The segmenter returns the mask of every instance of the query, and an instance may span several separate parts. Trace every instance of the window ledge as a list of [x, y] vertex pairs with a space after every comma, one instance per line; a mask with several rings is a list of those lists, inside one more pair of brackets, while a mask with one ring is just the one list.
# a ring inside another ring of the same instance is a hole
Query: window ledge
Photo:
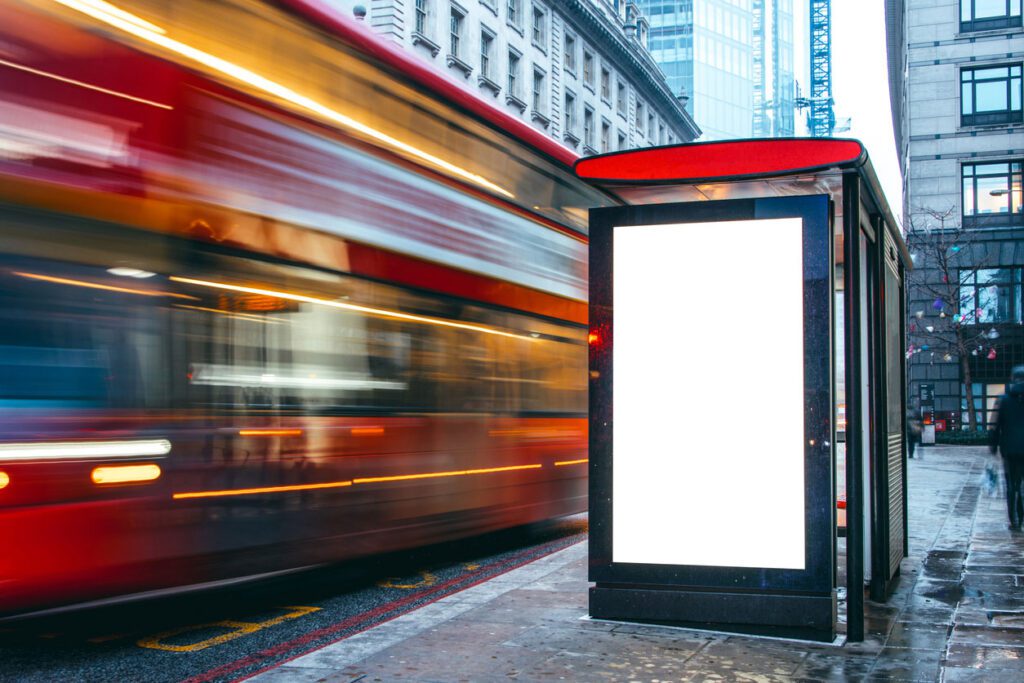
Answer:
[[584, 145], [583, 150], [584, 155], [595, 155], [599, 153], [595, 148], [590, 145]]
[[478, 77], [478, 85], [491, 91], [494, 97], [498, 96], [501, 90], [501, 86], [487, 76], [481, 74]]
[[498, 12], [497, 5], [495, 0], [480, 0], [480, 4], [481, 4], [494, 14], [494, 16], [498, 16]]
[[1015, 121], [1009, 121], [1000, 123], [978, 124], [965, 124], [961, 123], [957, 130], [960, 132], [970, 132], [975, 131], [977, 132], [999, 130], [1011, 130], [1015, 131], [1024, 128], [1024, 120], [1019, 120]]
[[506, 21], [506, 25], [521, 37], [524, 35], [524, 30], [521, 26], [514, 23], [510, 21]]
[[963, 40], [972, 38], [999, 37], [1006, 35], [1015, 35], [1024, 33], [1024, 28], [1019, 23], [1015, 25], [1008, 25], [1000, 27], [963, 30], [961, 26], [959, 31], [953, 35], [955, 40]]
[[1010, 28], [980, 30], [976, 31], [962, 31], [954, 34], [953, 38], [957, 41], [969, 41], [970, 39], [985, 38], [997, 38], [1005, 36], [1019, 37], [1024, 31], [1021, 27], [1008, 27]]
[[542, 43], [535, 40], [533, 40], [531, 44], [539, 50], [539, 51], [545, 55], [547, 55], [547, 50], [546, 46]]
[[507, 93], [505, 100], [507, 104], [517, 107], [521, 112], [525, 112], [527, 105], [525, 102], [515, 95], [511, 93]]
[[549, 127], [550, 123], [550, 119], [539, 111], [534, 109], [535, 110], [531, 110], [531, 120], [540, 124], [545, 129]]
[[578, 146], [580, 139], [574, 132], [570, 131], [565, 131], [563, 135], [564, 140], [570, 144], [574, 147]]
[[593, 83], [588, 82], [585, 80], [583, 80], [583, 87], [588, 90], [593, 94], [595, 94], [595, 88]]
[[425, 35], [417, 31], [412, 32], [412, 45], [422, 45], [428, 48], [433, 56], [436, 57], [440, 51], [440, 46]]
[[972, 229], [981, 228], [1018, 228], [1024, 225], [1024, 213], [1007, 213], [970, 214], [962, 216], [961, 223], [964, 228]]
[[458, 57], [449, 53], [446, 57], [447, 66], [455, 68], [463, 72], [464, 77], [468, 78], [474, 68]]

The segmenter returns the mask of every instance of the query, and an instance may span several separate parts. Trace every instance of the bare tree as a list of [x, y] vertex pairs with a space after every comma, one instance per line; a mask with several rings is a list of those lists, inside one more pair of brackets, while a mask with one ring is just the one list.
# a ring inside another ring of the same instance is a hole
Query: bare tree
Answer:
[[[964, 385], [970, 431], [975, 431], [978, 424], [973, 392], [970, 357], [985, 353], [986, 346], [991, 343], [989, 333], [980, 325], [983, 312], [974, 298], [974, 270], [984, 267], [983, 250], [978, 247], [971, 232], [963, 227], [958, 220], [959, 213], [955, 205], [946, 210], [921, 209], [911, 217], [911, 229], [906, 240], [916, 266], [910, 275], [910, 291], [918, 296], [931, 299], [931, 303], [910, 308], [908, 357], [924, 353], [933, 362], [959, 362], [961, 377]], [[995, 353], [990, 346], [988, 353]]]

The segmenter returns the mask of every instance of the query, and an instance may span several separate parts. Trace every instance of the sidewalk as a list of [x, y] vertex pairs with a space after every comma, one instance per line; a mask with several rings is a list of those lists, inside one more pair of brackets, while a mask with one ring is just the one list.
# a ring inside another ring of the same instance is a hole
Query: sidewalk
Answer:
[[298, 658], [251, 679], [260, 683], [380, 681], [444, 682], [461, 681], [641, 681], [647, 683], [678, 681], [943, 681], [951, 683], [1024, 680], [1024, 536], [1008, 532], [1003, 493], [985, 491], [984, 471], [988, 456], [982, 448], [930, 447], [909, 465], [910, 556], [903, 561], [901, 583], [887, 604], [866, 603], [866, 641], [841, 647], [649, 626], [587, 621], [587, 547], [582, 543], [354, 636]]

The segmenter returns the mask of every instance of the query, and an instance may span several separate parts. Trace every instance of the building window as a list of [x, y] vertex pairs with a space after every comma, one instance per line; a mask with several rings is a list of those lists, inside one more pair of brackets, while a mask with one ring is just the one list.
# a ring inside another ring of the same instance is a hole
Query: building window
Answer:
[[959, 313], [963, 324], [1022, 323], [1022, 268], [982, 268], [961, 271], [959, 275]]
[[576, 122], [575, 117], [576, 99], [574, 94], [567, 91], [564, 98], [564, 132], [567, 136], [572, 138], [576, 141], [578, 141], [575, 130]]
[[607, 120], [602, 120], [601, 129], [601, 141], [600, 152], [604, 153], [610, 151], [610, 145], [611, 125]]
[[962, 196], [963, 226], [968, 227], [992, 227], [1012, 225], [1024, 225], [1024, 212], [1022, 212], [1022, 163], [1018, 161], [974, 164], [963, 164], [962, 169]]
[[533, 74], [533, 84], [531, 105], [534, 112], [543, 113], [544, 94], [545, 84], [545, 75], [543, 71], [535, 68]]
[[601, 81], [600, 94], [602, 99], [610, 102], [610, 82], [611, 78], [610, 71], [605, 68], [601, 68]]
[[460, 11], [452, 6], [450, 17], [450, 54], [455, 57], [461, 57], [461, 52], [460, 54], [463, 27], [465, 22], [465, 15]]
[[521, 96], [519, 88], [520, 70], [521, 57], [515, 52], [509, 50], [508, 59], [508, 69], [507, 94], [517, 98]]
[[619, 114], [625, 116], [627, 109], [627, 89], [625, 84], [620, 81], [617, 84], [617, 90], [616, 107]]
[[619, 132], [617, 136], [618, 145], [616, 150], [623, 150], [627, 148], [627, 137], [625, 133]]
[[594, 140], [594, 132], [593, 128], [594, 124], [594, 110], [589, 107], [585, 107], [584, 112], [584, 122], [583, 140], [585, 145], [593, 150]]
[[665, 145], [665, 128], [664, 124], [660, 124], [658, 131], [658, 145]]
[[585, 84], [593, 88], [594, 84], [594, 55], [588, 51], [584, 49], [583, 58], [583, 80]]
[[1010, 65], [966, 68], [961, 71], [961, 91], [962, 125], [966, 126], [1004, 124], [1022, 121], [1022, 89], [1021, 64]]
[[576, 42], [575, 37], [570, 34], [566, 33], [564, 39], [564, 66], [565, 70], [575, 74], [576, 71]]
[[654, 142], [654, 137], [656, 132], [656, 128], [655, 117], [653, 113], [648, 115], [646, 135]]
[[521, 0], [508, 0], [507, 7], [507, 22], [514, 27], [521, 27]]
[[641, 102], [637, 101], [635, 108], [635, 124], [637, 136], [641, 136], [644, 135], [644, 107]]
[[961, 11], [960, 28], [962, 32], [978, 31], [1021, 26], [1021, 0], [960, 0]]
[[487, 79], [492, 79], [491, 66], [491, 56], [493, 48], [494, 38], [493, 34], [485, 30], [481, 31], [480, 58], [480, 76]]
[[415, 31], [420, 34], [427, 35], [428, 17], [429, 5], [428, 7], [429, 0], [416, 0], [415, 5]]
[[[972, 393], [979, 432], [991, 426], [997, 415], [997, 403], [1000, 396], [1006, 392], [1005, 384], [994, 384], [972, 383]], [[961, 430], [969, 429], [969, 415], [967, 403], [965, 384], [961, 383], [960, 387], [961, 393]]]
[[533, 8], [532, 21], [532, 42], [541, 49], [546, 49], [546, 14], [543, 9], [535, 5]]

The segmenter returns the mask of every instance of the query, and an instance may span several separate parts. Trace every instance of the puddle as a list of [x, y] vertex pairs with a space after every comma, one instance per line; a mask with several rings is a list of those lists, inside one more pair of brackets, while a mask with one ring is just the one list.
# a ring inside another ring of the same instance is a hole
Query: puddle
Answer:
[[[962, 584], [955, 585], [938, 589], [921, 594], [925, 597], [936, 600], [948, 605], [956, 605], [968, 593], [964, 588]], [[973, 590], [969, 592], [977, 596], [981, 596], [980, 591]]]

